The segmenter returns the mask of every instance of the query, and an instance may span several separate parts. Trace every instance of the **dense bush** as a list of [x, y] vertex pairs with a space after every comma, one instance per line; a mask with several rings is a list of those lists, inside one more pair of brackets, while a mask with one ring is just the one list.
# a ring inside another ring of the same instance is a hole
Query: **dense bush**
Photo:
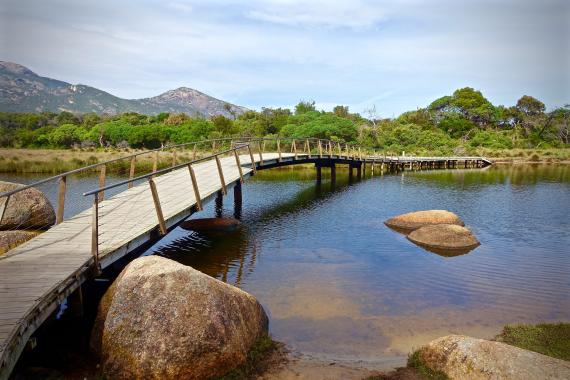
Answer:
[[379, 149], [396, 151], [445, 153], [480, 148], [497, 149], [565, 147], [570, 141], [570, 105], [547, 112], [544, 103], [532, 97], [524, 95], [513, 107], [494, 106], [480, 92], [470, 88], [456, 90], [452, 95], [437, 99], [425, 108], [404, 113], [395, 119], [380, 119], [371, 112], [368, 119], [350, 111], [347, 106], [336, 106], [332, 112], [316, 111], [314, 101], [301, 101], [294, 110], [263, 108], [260, 112], [248, 111], [232, 120], [223, 116], [215, 116], [210, 119], [193, 118], [187, 115], [163, 113], [153, 116], [129, 113], [114, 116], [91, 114], [75, 115], [68, 112], [54, 113], [0, 113], [0, 147], [48, 147], [52, 148], [89, 147], [155, 148], [160, 146], [221, 137], [250, 137], [277, 136], [299, 138], [321, 138], [344, 142], [358, 143]]

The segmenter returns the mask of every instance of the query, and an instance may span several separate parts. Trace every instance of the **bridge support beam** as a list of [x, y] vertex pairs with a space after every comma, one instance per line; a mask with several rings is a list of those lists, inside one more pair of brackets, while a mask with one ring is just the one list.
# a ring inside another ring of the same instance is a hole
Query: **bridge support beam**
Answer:
[[332, 186], [334, 186], [336, 182], [336, 166], [334, 162], [332, 162], [330, 167], [331, 175], [331, 182]]
[[220, 218], [222, 217], [223, 205], [223, 197], [224, 193], [221, 190], [216, 192], [215, 205], [215, 211], [216, 217]]
[[242, 183], [239, 181], [237, 181], [233, 189], [234, 201], [234, 218], [239, 220], [240, 218], [241, 220], [242, 208]]
[[317, 164], [316, 167], [316, 178], [317, 184], [321, 184], [322, 180], [322, 169], [321, 165]]

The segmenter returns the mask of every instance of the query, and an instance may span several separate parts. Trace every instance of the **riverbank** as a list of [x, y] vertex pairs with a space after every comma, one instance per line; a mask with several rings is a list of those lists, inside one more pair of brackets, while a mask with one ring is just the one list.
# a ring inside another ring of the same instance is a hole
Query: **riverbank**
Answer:
[[[7, 173], [42, 173], [55, 174], [102, 162], [127, 156], [142, 151], [133, 149], [107, 149], [103, 150], [97, 149], [30, 149], [0, 148], [0, 172]], [[487, 157], [495, 163], [508, 163], [512, 164], [533, 163], [570, 163], [570, 149], [529, 149], [491, 150], [482, 148], [468, 153]], [[153, 154], [137, 156], [137, 171], [147, 171], [151, 169], [153, 164]], [[107, 171], [117, 173], [128, 173], [130, 161], [125, 160], [110, 166]], [[159, 157], [159, 167], [164, 167], [172, 163], [172, 152], [162, 152]], [[192, 159], [192, 152], [188, 151], [177, 152], [177, 162], [188, 161]]]

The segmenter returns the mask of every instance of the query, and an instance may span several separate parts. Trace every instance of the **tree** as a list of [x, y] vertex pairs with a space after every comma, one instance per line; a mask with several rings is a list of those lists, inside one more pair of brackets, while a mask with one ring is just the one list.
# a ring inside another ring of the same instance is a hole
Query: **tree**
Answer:
[[212, 116], [211, 120], [214, 126], [215, 131], [219, 132], [222, 136], [227, 136], [233, 133], [234, 128], [234, 124], [232, 120], [222, 115], [218, 115], [213, 117]]
[[517, 101], [516, 105], [516, 109], [527, 116], [536, 116], [541, 114], [545, 112], [545, 107], [544, 103], [533, 97], [532, 96], [524, 95]]
[[295, 107], [295, 115], [299, 115], [316, 110], [315, 105], [315, 101], [307, 101], [301, 100]]
[[338, 105], [333, 108], [333, 112], [336, 116], [344, 118], [348, 118], [349, 114], [350, 115], [348, 106], [347, 106]]

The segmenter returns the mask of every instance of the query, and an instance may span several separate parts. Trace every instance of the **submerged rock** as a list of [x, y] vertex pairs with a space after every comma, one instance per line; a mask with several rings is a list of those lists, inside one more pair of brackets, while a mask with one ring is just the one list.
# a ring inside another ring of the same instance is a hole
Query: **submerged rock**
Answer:
[[[28, 188], [12, 195], [10, 197], [0, 224], [0, 230], [19, 229], [43, 229], [48, 228], [55, 223], [55, 213], [51, 204], [42, 192], [34, 188]], [[0, 181], [0, 193], [11, 191], [25, 185]]]
[[192, 219], [182, 222], [181, 227], [185, 229], [200, 232], [231, 232], [236, 230], [240, 226], [240, 222], [236, 219], [230, 218], [204, 218], [200, 219]]
[[14, 231], [0, 231], [0, 255], [1, 255], [23, 243], [31, 239], [41, 233], [37, 231], [26, 231], [16, 230]]
[[557, 359], [534, 352], [522, 349], [502, 343], [458, 335], [450, 335], [434, 340], [420, 350], [420, 358], [424, 365], [434, 370], [443, 372], [451, 379], [471, 379], [475, 380], [500, 379], [570, 379], [570, 362]]
[[[411, 241], [436, 253], [440, 253], [447, 256], [454, 256], [454, 251], [458, 254], [466, 253], [480, 245], [477, 239], [468, 228], [461, 226], [450, 224], [439, 224], [435, 225], [430, 225], [422, 227], [411, 232], [407, 237]], [[448, 255], [444, 254], [449, 251]]]
[[109, 378], [158, 379], [204, 379], [223, 375], [245, 361], [247, 353], [254, 343], [267, 332], [268, 319], [262, 307], [254, 297], [239, 289], [210, 277], [192, 268], [161, 257], [149, 256], [134, 260], [125, 268], [105, 295], [100, 306], [92, 338], [92, 344], [96, 351], [100, 351], [104, 373]]
[[427, 210], [423, 211], [420, 211], [403, 214], [396, 216], [385, 221], [385, 223], [388, 227], [405, 232], [408, 232], [427, 225], [444, 224], [452, 224], [462, 226], [464, 226], [464, 222], [455, 214], [451, 212], [443, 210]]

